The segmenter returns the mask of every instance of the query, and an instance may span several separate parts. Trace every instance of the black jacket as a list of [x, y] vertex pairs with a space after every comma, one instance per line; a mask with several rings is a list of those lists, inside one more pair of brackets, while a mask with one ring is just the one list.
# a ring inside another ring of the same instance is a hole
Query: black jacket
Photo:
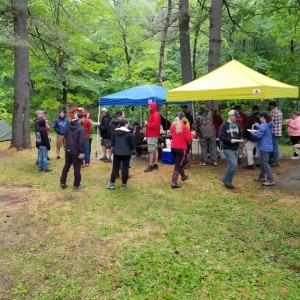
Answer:
[[230, 123], [227, 121], [225, 121], [221, 126], [219, 132], [219, 137], [222, 143], [223, 147], [223, 149], [228, 150], [237, 150], [239, 146], [239, 143], [235, 143], [233, 144], [231, 143], [231, 139], [242, 139], [242, 136], [240, 128], [238, 124], [234, 123]]
[[134, 139], [133, 135], [130, 131], [130, 130], [124, 127], [116, 128], [112, 136], [111, 143], [113, 150], [112, 149], [113, 154], [118, 155], [131, 156], [134, 145]]
[[65, 138], [66, 136], [66, 151], [71, 154], [78, 155], [82, 153], [84, 153], [85, 139], [85, 131], [83, 127], [79, 122], [75, 120], [70, 123], [67, 128]]
[[46, 146], [49, 151], [50, 149], [50, 144], [49, 139], [45, 128], [46, 122], [45, 124], [45, 119], [41, 119], [37, 121], [36, 136], [36, 147], [39, 148], [39, 146]]
[[[243, 131], [243, 137], [247, 139], [254, 142], [257, 141], [251, 134], [247, 129], [252, 129], [252, 125], [256, 123], [259, 123], [260, 125], [259, 112], [256, 112], [247, 118], [247, 120], [245, 128]], [[255, 129], [257, 129], [256, 127]]]
[[110, 116], [108, 114], [104, 117], [103, 117], [99, 126], [100, 132], [101, 137], [105, 139], [110, 139], [110, 131], [109, 127], [111, 120]]

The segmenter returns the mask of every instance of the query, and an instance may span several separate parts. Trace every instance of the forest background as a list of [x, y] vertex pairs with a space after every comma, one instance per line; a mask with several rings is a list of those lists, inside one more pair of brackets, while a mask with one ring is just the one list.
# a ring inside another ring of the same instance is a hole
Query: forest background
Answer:
[[[234, 58], [261, 73], [288, 84], [299, 86], [299, 74], [300, 70], [299, 49], [300, 35], [299, 30], [300, 0], [266, 0], [262, 1], [242, 0], [221, 1], [217, 0], [125, 0], [121, 1], [93, 0], [2, 0], [0, 6], [0, 117], [10, 123], [17, 123], [20, 118], [15, 118], [18, 101], [25, 102], [16, 91], [16, 78], [24, 73], [24, 66], [16, 70], [16, 48], [28, 49], [29, 64], [28, 99], [28, 124], [32, 123], [36, 109], [46, 111], [50, 125], [56, 117], [59, 109], [77, 106], [84, 107], [91, 112], [92, 120], [97, 119], [99, 97], [141, 84], [155, 84], [170, 88], [174, 88], [199, 77]], [[220, 101], [220, 109], [225, 112], [237, 103], [242, 105], [244, 111], [250, 113], [253, 104], [259, 104], [262, 110], [265, 109], [265, 101]], [[277, 99], [286, 118], [293, 111], [298, 110], [299, 99]], [[22, 39], [16, 34], [18, 17], [23, 19], [29, 38]], [[138, 120], [140, 107], [123, 107], [131, 122]], [[214, 29], [220, 30], [219, 37], [213, 37]], [[174, 111], [180, 108], [171, 106], [169, 110]], [[201, 102], [196, 104], [196, 113], [199, 106]], [[114, 107], [111, 112], [120, 109]]]

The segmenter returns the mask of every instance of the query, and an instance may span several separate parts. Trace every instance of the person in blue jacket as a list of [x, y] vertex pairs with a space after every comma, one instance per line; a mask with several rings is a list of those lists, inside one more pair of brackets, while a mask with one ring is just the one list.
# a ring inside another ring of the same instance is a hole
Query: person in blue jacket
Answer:
[[64, 151], [65, 153], [66, 151], [66, 140], [65, 136], [67, 128], [69, 124], [69, 122], [67, 119], [63, 110], [60, 110], [59, 113], [58, 117], [54, 122], [54, 130], [57, 134], [56, 149], [57, 159], [60, 159], [60, 149], [63, 145]]
[[[263, 186], [274, 186], [275, 182], [273, 177], [271, 168], [268, 162], [271, 154], [273, 150], [272, 135], [273, 123], [271, 123], [272, 117], [265, 112], [259, 113], [259, 117], [261, 124], [256, 124], [256, 126], [259, 126], [257, 131], [252, 133], [253, 138], [259, 141], [257, 145], [260, 155], [260, 175], [254, 180], [261, 182]], [[267, 181], [266, 178], [264, 178], [267, 177]]]

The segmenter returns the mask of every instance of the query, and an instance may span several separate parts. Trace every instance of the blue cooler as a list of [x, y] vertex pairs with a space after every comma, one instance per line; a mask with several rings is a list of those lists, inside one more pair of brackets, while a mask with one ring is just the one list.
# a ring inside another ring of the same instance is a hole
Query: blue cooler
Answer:
[[175, 162], [175, 157], [172, 155], [171, 150], [170, 148], [163, 148], [162, 155], [162, 160], [163, 164], [174, 164]]

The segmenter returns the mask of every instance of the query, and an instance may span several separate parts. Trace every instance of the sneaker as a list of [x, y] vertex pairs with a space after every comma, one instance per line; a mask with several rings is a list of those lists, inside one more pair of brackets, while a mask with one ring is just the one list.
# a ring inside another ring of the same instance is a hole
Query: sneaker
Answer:
[[181, 188], [181, 185], [176, 182], [172, 182], [171, 185], [171, 187], [172, 189], [177, 188]]
[[206, 166], [206, 162], [205, 161], [201, 161], [200, 164], [200, 166]]
[[79, 184], [81, 185], [75, 186], [74, 184], [73, 189], [81, 189], [85, 187], [86, 186]]
[[68, 187], [67, 184], [60, 184], [60, 186], [63, 190], [64, 189]]
[[257, 177], [255, 177], [254, 180], [260, 182], [265, 182], [265, 179], [259, 176]]
[[290, 159], [295, 160], [299, 159], [299, 156], [291, 156]]
[[107, 160], [107, 156], [102, 156], [104, 157], [100, 158], [100, 161], [106, 161]]
[[247, 169], [254, 170], [255, 168], [255, 166], [254, 165], [250, 165], [246, 164], [248, 165], [242, 167], [245, 169]]
[[114, 183], [109, 182], [106, 187], [106, 189], [115, 189], [115, 187]]
[[85, 167], [90, 167], [90, 164], [85, 164]]
[[262, 186], [274, 186], [275, 185], [275, 181], [265, 181], [267, 182], [264, 182], [263, 181]]
[[218, 166], [218, 162], [213, 162], [213, 166]]
[[50, 169], [46, 169], [48, 170], [44, 170], [44, 172], [51, 172], [53, 170]]
[[126, 184], [122, 184], [121, 190], [126, 190], [127, 188]]
[[230, 189], [235, 189], [235, 186], [230, 182], [228, 182], [224, 181], [225, 188], [226, 187]]
[[111, 160], [113, 159], [109, 158], [105, 160], [105, 163], [111, 163], [113, 161]]
[[57, 159], [61, 159], [61, 157], [59, 156], [57, 156]]
[[153, 171], [153, 167], [152, 166], [148, 166], [146, 170], [144, 172], [148, 173], [149, 172]]
[[159, 168], [160, 167], [156, 164], [154, 164], [152, 168], [154, 170], [158, 170]]
[[278, 167], [279, 165], [278, 161], [274, 161], [269, 165], [272, 167]]
[[44, 170], [42, 169], [38, 169], [38, 171], [42, 172]]
[[188, 176], [188, 174], [186, 172], [185, 175], [181, 177], [182, 182], [183, 181], [187, 180]]

